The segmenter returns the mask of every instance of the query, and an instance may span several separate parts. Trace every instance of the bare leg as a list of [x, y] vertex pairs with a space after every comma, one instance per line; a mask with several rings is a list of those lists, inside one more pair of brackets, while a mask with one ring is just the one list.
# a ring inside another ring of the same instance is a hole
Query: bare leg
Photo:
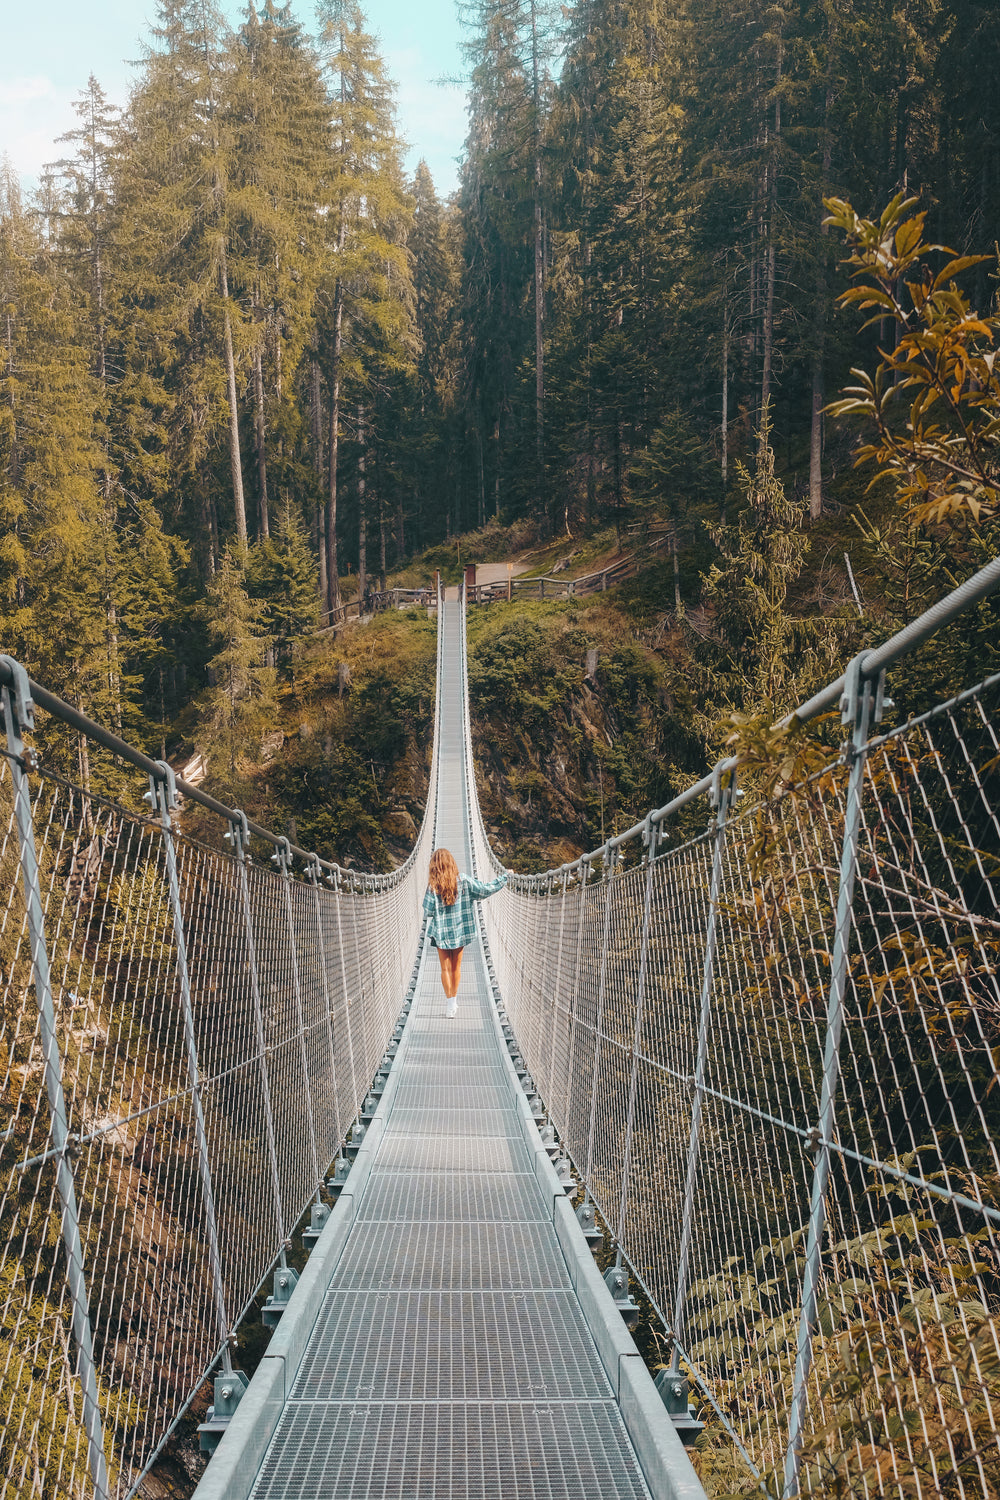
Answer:
[[463, 949], [452, 950], [451, 957], [450, 988], [449, 994], [451, 998], [456, 998], [459, 987]]
[[462, 953], [462, 949], [448, 950], [438, 949], [441, 972], [442, 982], [446, 998], [446, 1017], [454, 1017], [457, 1008], [455, 1000], [459, 983]]

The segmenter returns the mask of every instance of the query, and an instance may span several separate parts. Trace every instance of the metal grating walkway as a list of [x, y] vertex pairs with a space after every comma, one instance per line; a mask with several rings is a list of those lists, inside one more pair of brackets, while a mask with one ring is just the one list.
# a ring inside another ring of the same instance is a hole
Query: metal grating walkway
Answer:
[[[608, 1500], [612, 1497], [648, 1497], [649, 1491], [578, 1298], [525, 1142], [478, 944], [465, 953], [457, 1019], [445, 1020], [436, 954], [429, 950], [394, 1068], [396, 1087], [382, 1137], [350, 1231], [251, 1494], [259, 1500], [415, 1500], [442, 1496], [452, 1500]], [[464, 760], [459, 610], [451, 604], [443, 618], [445, 673], [441, 687], [437, 842], [451, 848], [463, 869], [470, 867]]]

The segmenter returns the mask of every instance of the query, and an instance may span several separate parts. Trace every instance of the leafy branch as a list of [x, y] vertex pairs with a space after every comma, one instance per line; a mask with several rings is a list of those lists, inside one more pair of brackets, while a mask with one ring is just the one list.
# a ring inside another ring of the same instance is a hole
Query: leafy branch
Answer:
[[[845, 231], [851, 252], [846, 261], [856, 283], [838, 299], [871, 314], [864, 326], [889, 322], [895, 334], [895, 347], [879, 350], [880, 360], [874, 375], [853, 368], [857, 383], [827, 409], [835, 416], [861, 416], [874, 425], [876, 437], [860, 447], [856, 464], [875, 463], [879, 468], [872, 485], [886, 476], [894, 482], [898, 501], [919, 524], [995, 517], [1000, 506], [1000, 375], [995, 364], [1000, 319], [975, 312], [955, 279], [991, 257], [962, 255], [924, 240], [926, 213], [915, 211], [917, 199], [896, 195], [877, 221], [864, 219], [844, 199], [826, 198], [827, 224]], [[927, 257], [944, 254], [947, 263], [936, 273], [927, 263]]]

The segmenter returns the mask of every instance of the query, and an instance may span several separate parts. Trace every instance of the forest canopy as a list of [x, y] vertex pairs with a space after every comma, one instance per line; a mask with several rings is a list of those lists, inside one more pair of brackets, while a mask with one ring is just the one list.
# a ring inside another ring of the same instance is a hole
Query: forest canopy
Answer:
[[[390, 77], [357, 0], [321, 0], [313, 36], [270, 0], [231, 29], [205, 0], [162, 0], [125, 111], [113, 109], [93, 76], [76, 102], [79, 123], [28, 200], [8, 168], [0, 187], [0, 634], [38, 677], [100, 720], [163, 748], [184, 708], [223, 677], [250, 700], [325, 612], [425, 547], [491, 521], [533, 520], [542, 537], [671, 521], [683, 544], [746, 507], [737, 460], [752, 464], [757, 433], [768, 423], [779, 476], [808, 525], [856, 500], [854, 429], [827, 414], [843, 387], [887, 355], [889, 388], [906, 378], [907, 324], [887, 302], [866, 325], [841, 298], [852, 282], [843, 232], [911, 199], [921, 248], [949, 245], [970, 324], [988, 317], [995, 293], [991, 237], [1000, 218], [1000, 98], [980, 82], [1000, 74], [1000, 13], [990, 0], [691, 0], [465, 1], [470, 123], [457, 195], [443, 203], [423, 162], [407, 178]], [[872, 418], [875, 398], [856, 384], [839, 409]], [[952, 523], [951, 511], [925, 507], [924, 521]], [[878, 534], [884, 551], [918, 545]], [[988, 470], [996, 443], [987, 430], [982, 456]]]

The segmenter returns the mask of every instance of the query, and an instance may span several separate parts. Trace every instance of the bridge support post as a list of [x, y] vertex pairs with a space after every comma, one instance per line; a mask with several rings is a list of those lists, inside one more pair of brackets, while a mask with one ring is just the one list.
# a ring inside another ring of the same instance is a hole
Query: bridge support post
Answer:
[[330, 1056], [332, 1097], [335, 1125], [335, 1134], [338, 1144], [342, 1136], [342, 1127], [336, 1069], [336, 1053], [331, 1016], [330, 991], [325, 942], [323, 933], [320, 894], [322, 880], [319, 859], [315, 854], [310, 859], [309, 876], [313, 889], [325, 1018]]
[[[559, 926], [557, 944], [557, 957], [555, 978], [552, 994], [552, 1020], [550, 1029], [548, 1079], [545, 1092], [551, 1108], [559, 1105], [556, 1093], [556, 1041], [563, 968], [563, 948], [568, 871], [564, 869], [562, 873]], [[562, 1117], [565, 1123], [565, 1111]]]
[[150, 789], [146, 796], [154, 812], [159, 812], [168, 882], [168, 897], [171, 911], [183, 1020], [184, 1042], [187, 1059], [201, 1188], [204, 1221], [217, 1322], [219, 1331], [224, 1373], [231, 1373], [230, 1334], [208, 1142], [201, 1093], [202, 1087], [194, 1023], [185, 931], [171, 814], [176, 806], [176, 786], [173, 769], [163, 761], [157, 763], [161, 775], [150, 777]]
[[263, 1103], [269, 1168], [281, 1267], [285, 1267], [288, 1242], [281, 1191], [265, 1035], [257, 953], [246, 865], [246, 851], [249, 840], [248, 822], [244, 813], [234, 809], [229, 836], [238, 868], [254, 1017], [255, 1033], [259, 1058], [259, 1071]]
[[598, 1091], [598, 1081], [603, 1049], [603, 1027], [612, 902], [614, 893], [613, 879], [618, 850], [605, 845], [607, 857], [607, 869], [604, 873], [605, 906], [597, 1002], [595, 1020], [595, 1035], [589, 1124], [584, 1178], [586, 1195], [589, 1200], [593, 1169], [593, 1152], [596, 1124], [596, 1114]]
[[[570, 1000], [569, 1030], [570, 1034], [567, 1072], [566, 1123], [566, 1141], [570, 1150], [574, 1136], [573, 1124], [570, 1115], [571, 1106], [569, 1094], [570, 1082], [573, 1078], [577, 1035], [579, 1027], [578, 1018], [578, 1001], [583, 939], [586, 913], [587, 884], [590, 868], [589, 858], [584, 857], [580, 869], [580, 899], [577, 917], [577, 938], [573, 978]], [[584, 1182], [585, 1208], [589, 1203], [589, 1193]]]
[[[333, 873], [333, 887], [336, 897], [337, 947], [340, 958], [341, 990], [342, 995], [345, 1032], [347, 1039], [351, 1105], [353, 1109], [359, 1097], [354, 1052], [352, 1029], [350, 1023], [349, 1000], [349, 988], [346, 964], [342, 909], [342, 885], [340, 869], [336, 868]], [[338, 1129], [341, 1135], [341, 1141], [346, 1133], [342, 1122], [338, 1120]]]
[[621, 1178], [618, 1219], [615, 1236], [618, 1247], [619, 1263], [624, 1244], [628, 1190], [630, 1175], [638, 1076], [638, 1063], [644, 1014], [648, 964], [649, 934], [656, 847], [660, 829], [648, 814], [643, 831], [645, 877], [641, 937], [639, 974], [637, 978], [629, 1089]]
[[802, 1288], [801, 1307], [784, 1474], [783, 1500], [791, 1500], [798, 1492], [801, 1457], [816, 1320], [836, 1098], [840, 1076], [839, 1050], [843, 1021], [867, 747], [870, 725], [879, 721], [884, 703], [881, 680], [876, 698], [873, 681], [861, 675], [862, 653], [848, 666], [841, 705], [842, 723], [850, 733], [843, 753], [849, 770], [827, 1017], [825, 1050], [818, 1122], [813, 1133], [816, 1151]]
[[[714, 843], [703, 966], [695, 1066], [692, 1082], [693, 1089], [691, 1123], [681, 1217], [681, 1240], [679, 1249], [672, 1332], [674, 1341], [668, 1377], [670, 1390], [678, 1384], [684, 1329], [684, 1316], [692, 1239], [692, 1228], [701, 1134], [704, 1082], [711, 1018], [717, 938], [717, 922], [727, 820], [736, 792], [736, 770], [723, 761], [716, 766], [712, 782], [711, 796], [716, 815], [713, 837]], [[682, 1415], [688, 1415], [685, 1398]]]
[[76, 1139], [69, 1133], [44, 920], [44, 913], [27, 768], [32, 752], [26, 750], [22, 734], [34, 728], [30, 681], [23, 666], [7, 656], [3, 659], [14, 680], [2, 687], [2, 702], [19, 846], [22, 884], [50, 1120], [51, 1151], [55, 1162], [57, 1189], [62, 1207], [61, 1232], [66, 1258], [66, 1277], [70, 1300], [73, 1332], [78, 1354], [78, 1371], [89, 1465], [96, 1500], [108, 1500], [109, 1486], [83, 1250], [71, 1158]]
[[281, 875], [285, 909], [289, 938], [293, 987], [299, 1033], [301, 1063], [305, 1092], [316, 1203], [320, 1202], [322, 1179], [319, 1165], [315, 1126], [315, 1118], [306, 1044], [305, 1021], [302, 1000], [295, 929], [291, 898], [291, 879], [290, 872], [291, 852], [288, 838], [283, 838], [279, 842], [273, 859], [278, 863]]

